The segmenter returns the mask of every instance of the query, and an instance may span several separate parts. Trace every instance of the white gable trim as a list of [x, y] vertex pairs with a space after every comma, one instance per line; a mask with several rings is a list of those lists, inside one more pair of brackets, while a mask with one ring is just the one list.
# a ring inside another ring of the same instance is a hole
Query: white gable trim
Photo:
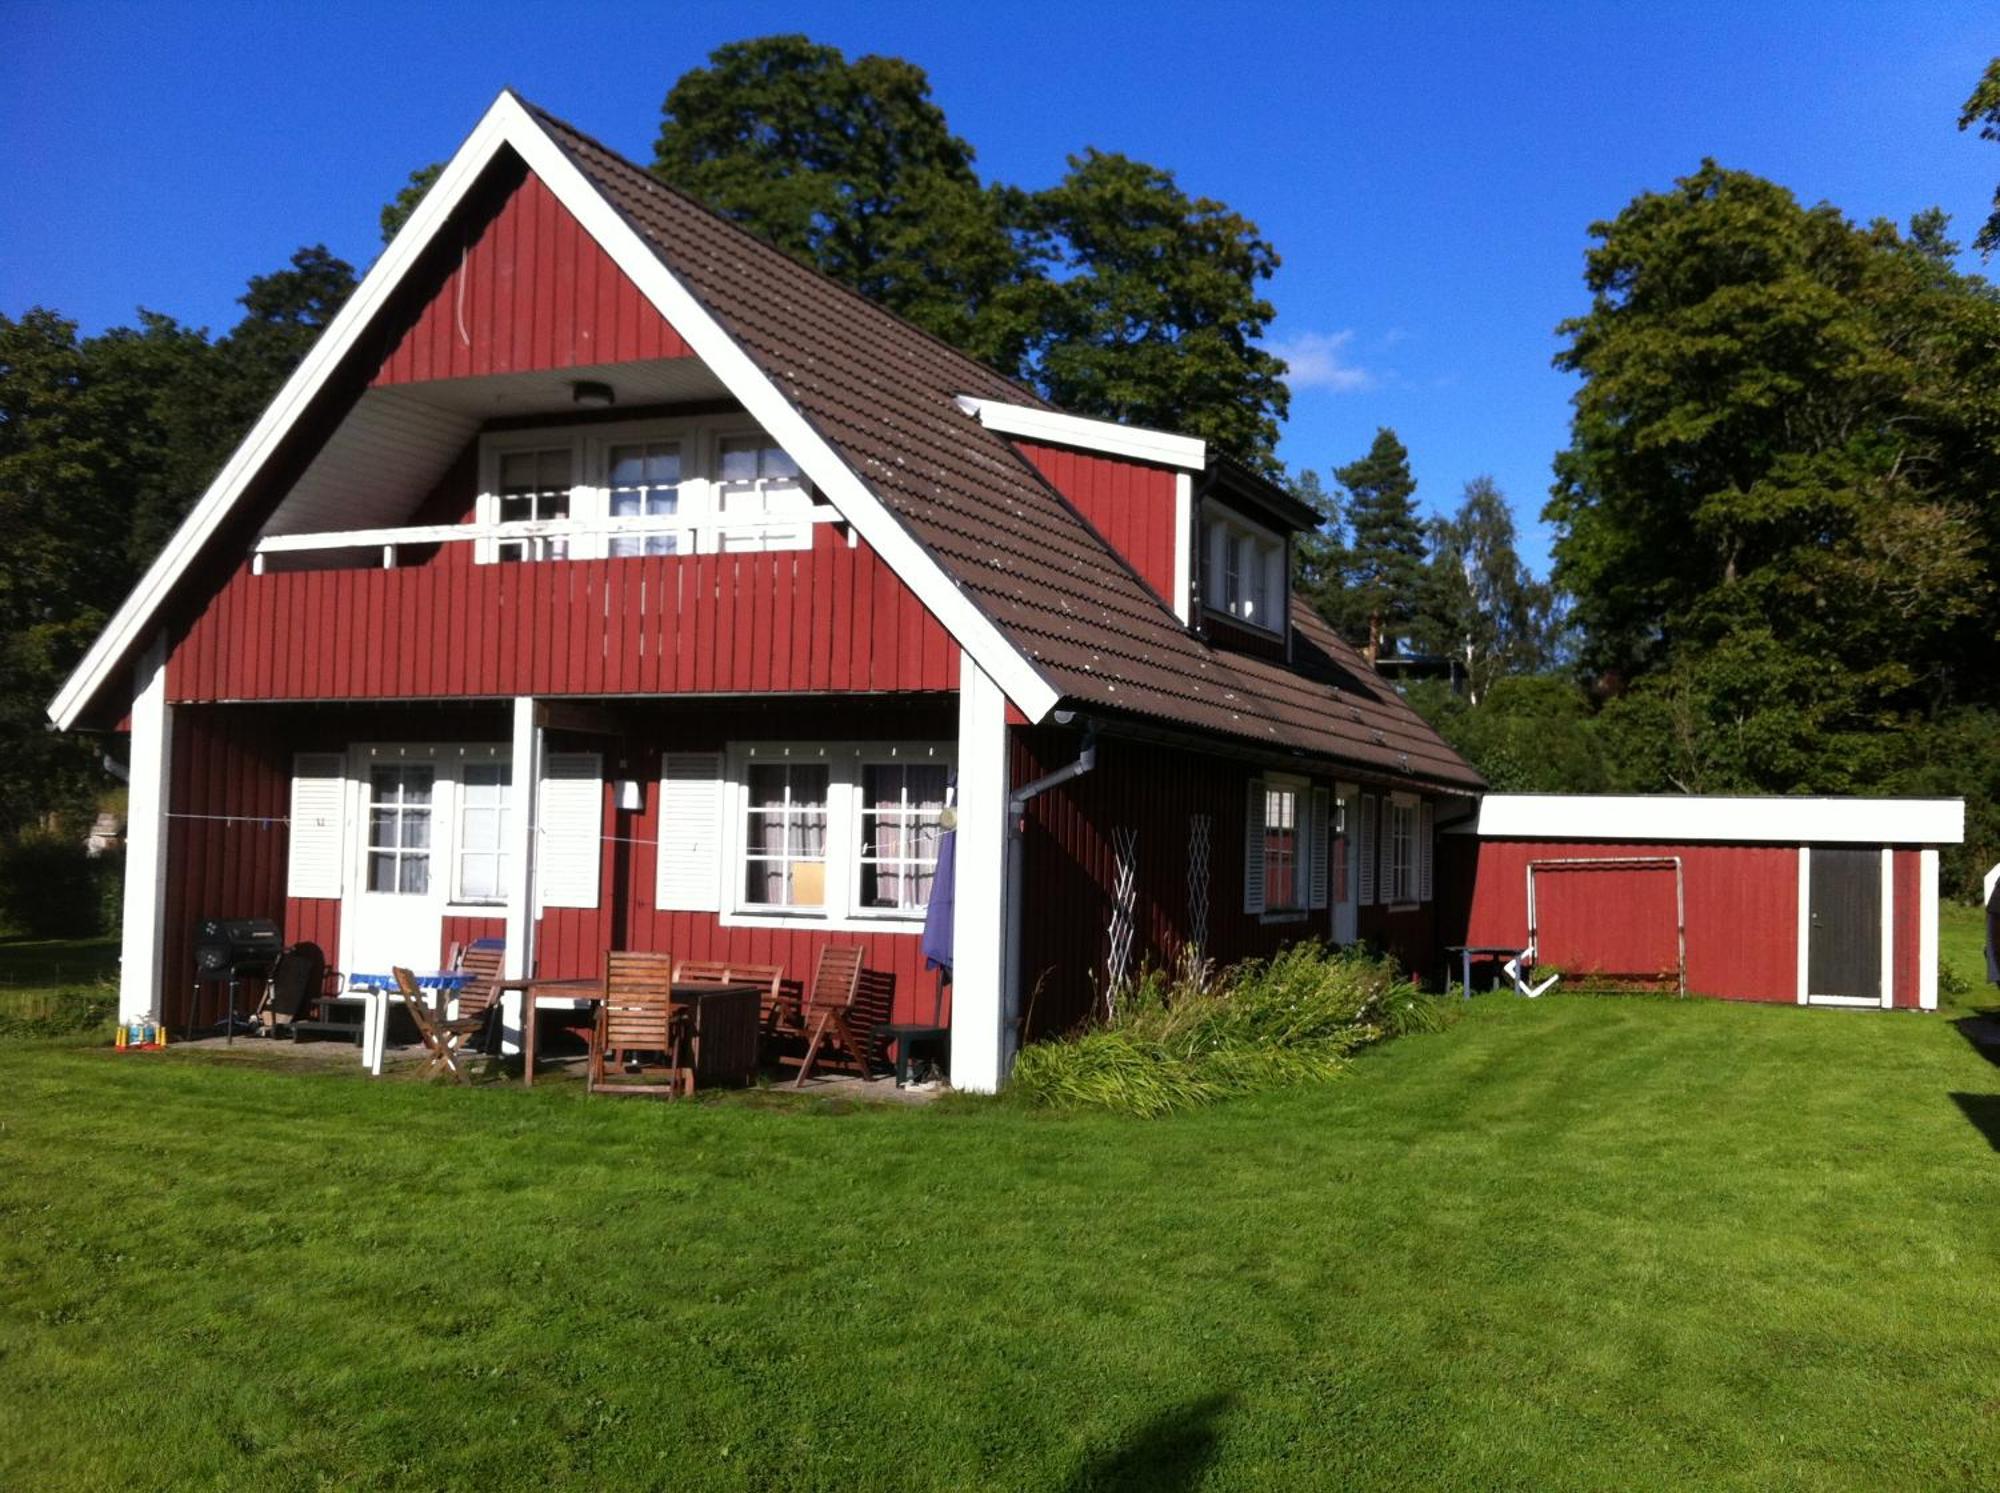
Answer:
[[1475, 833], [1486, 839], [1641, 840], [1681, 843], [1696, 841], [1793, 844], [1937, 845], [1962, 843], [1965, 807], [1960, 799], [1919, 799], [1697, 796], [1534, 795], [1488, 794], [1480, 802]]
[[281, 441], [372, 323], [396, 287], [503, 145], [512, 148], [751, 414], [1032, 723], [1045, 717], [1061, 695], [1004, 635], [670, 270], [511, 92], [503, 92], [444, 169], [436, 183], [183, 522], [48, 708], [58, 729], [68, 729], [102, 688]]
[[1156, 430], [964, 395], [954, 398], [960, 409], [996, 433], [1197, 471], [1205, 470], [1207, 462], [1206, 444], [1199, 439]]

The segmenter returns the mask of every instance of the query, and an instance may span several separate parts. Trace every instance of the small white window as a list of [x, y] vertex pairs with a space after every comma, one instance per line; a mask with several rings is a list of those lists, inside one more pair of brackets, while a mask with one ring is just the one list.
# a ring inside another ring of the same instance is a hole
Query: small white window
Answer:
[[1419, 901], [1419, 803], [1415, 800], [1398, 795], [1390, 798], [1388, 818], [1388, 877], [1387, 900], [1395, 904], [1411, 904]]
[[746, 906], [762, 908], [823, 908], [826, 898], [829, 768], [824, 764], [758, 763], [749, 767], [744, 828], [744, 899]]
[[[497, 521], [502, 525], [538, 522], [570, 517], [575, 477], [574, 450], [568, 446], [503, 451], [499, 457]], [[501, 539], [495, 542], [494, 557], [502, 562], [566, 558], [569, 541], [560, 537], [526, 537], [519, 539]]]
[[866, 764], [862, 770], [860, 825], [858, 906], [863, 911], [922, 912], [927, 906], [936, 871], [939, 822], [945, 803], [949, 770], [941, 763]]
[[511, 768], [507, 762], [466, 763], [461, 771], [455, 900], [461, 904], [504, 903], [510, 883], [506, 845], [511, 792]]
[[1285, 602], [1285, 543], [1280, 537], [1218, 508], [1206, 512], [1203, 523], [1203, 587], [1205, 607], [1244, 623], [1275, 632], [1282, 631], [1281, 619]]
[[[612, 519], [673, 518], [680, 516], [682, 464], [680, 443], [673, 441], [611, 443], [606, 452], [606, 475], [609, 515]], [[607, 551], [611, 556], [673, 554], [681, 551], [681, 533], [612, 535]]]
[[[723, 436], [718, 452], [717, 513], [723, 552], [756, 551], [810, 546], [810, 527], [773, 525], [768, 521], [809, 510], [813, 504], [797, 464], [766, 435]], [[730, 529], [730, 520], [749, 526]]]
[[367, 887], [373, 893], [424, 896], [429, 894], [435, 769], [429, 765], [379, 765], [372, 770], [370, 780]]
[[1265, 909], [1271, 912], [1294, 911], [1305, 906], [1299, 871], [1300, 862], [1299, 793], [1291, 787], [1267, 783], [1265, 790], [1264, 829], [1264, 859]]

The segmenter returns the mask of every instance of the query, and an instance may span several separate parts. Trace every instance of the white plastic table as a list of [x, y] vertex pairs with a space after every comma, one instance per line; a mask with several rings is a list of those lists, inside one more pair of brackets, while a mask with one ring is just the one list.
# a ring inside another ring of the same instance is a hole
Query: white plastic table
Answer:
[[[342, 998], [361, 998], [364, 1002], [362, 1062], [372, 1076], [380, 1076], [386, 1048], [386, 1027], [391, 1002], [406, 1000], [392, 975], [358, 973], [349, 976], [347, 990]], [[421, 991], [434, 993], [458, 991], [466, 981], [466, 975], [454, 970], [417, 974], [416, 981]]]

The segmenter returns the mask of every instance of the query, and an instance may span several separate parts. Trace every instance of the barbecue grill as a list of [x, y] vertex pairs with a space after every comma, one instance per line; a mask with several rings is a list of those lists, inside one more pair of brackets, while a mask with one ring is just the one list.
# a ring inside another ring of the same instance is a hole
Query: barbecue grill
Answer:
[[277, 921], [265, 918], [210, 918], [198, 920], [194, 933], [195, 982], [189, 998], [188, 1027], [191, 1036], [200, 987], [204, 984], [224, 984], [227, 988], [228, 1011], [216, 1026], [231, 1042], [237, 1029], [252, 1030], [252, 1023], [237, 1015], [237, 994], [244, 978], [268, 979], [282, 950], [282, 933]]

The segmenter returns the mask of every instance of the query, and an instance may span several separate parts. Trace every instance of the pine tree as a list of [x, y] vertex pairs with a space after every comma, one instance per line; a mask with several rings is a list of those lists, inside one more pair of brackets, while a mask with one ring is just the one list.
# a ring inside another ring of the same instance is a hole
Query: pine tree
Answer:
[[1347, 597], [1358, 632], [1364, 629], [1363, 653], [1371, 665], [1404, 635], [1420, 614], [1426, 575], [1426, 537], [1412, 500], [1417, 486], [1409, 467], [1408, 452], [1391, 428], [1381, 427], [1365, 457], [1333, 471], [1348, 496], [1344, 506], [1349, 536], [1347, 551]]

